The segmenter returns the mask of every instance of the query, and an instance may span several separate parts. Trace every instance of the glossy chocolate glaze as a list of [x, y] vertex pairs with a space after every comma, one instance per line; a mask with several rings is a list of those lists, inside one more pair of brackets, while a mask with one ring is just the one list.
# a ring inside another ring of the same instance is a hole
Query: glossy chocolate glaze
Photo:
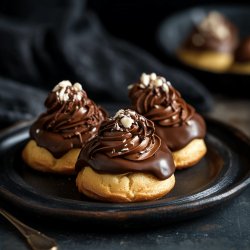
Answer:
[[206, 50], [222, 52], [232, 52], [236, 47], [238, 43], [238, 31], [235, 25], [231, 23], [228, 19], [218, 13], [211, 12], [207, 17], [202, 20], [199, 24], [194, 27], [191, 33], [187, 38], [182, 47], [195, 50]]
[[[89, 166], [98, 171], [106, 173], [115, 173], [119, 174], [138, 171], [143, 172], [148, 172], [153, 174], [160, 179], [166, 179], [174, 173], [175, 169], [171, 153], [167, 147], [155, 133], [155, 130], [153, 122], [131, 110], [121, 110], [115, 117], [103, 122], [100, 128], [98, 136], [93, 139], [84, 146], [78, 158], [76, 165], [76, 170], [78, 171], [84, 167]], [[124, 122], [124, 118], [131, 121], [127, 126]]]
[[195, 113], [193, 117], [189, 120], [188, 119], [188, 123], [184, 123], [180, 126], [174, 127], [168, 127], [162, 126], [157, 123], [155, 125], [156, 130], [156, 134], [166, 143], [171, 150], [172, 151], [176, 151], [184, 147], [190, 142], [194, 139], [197, 138], [203, 139], [205, 137], [206, 129], [205, 123], [202, 117], [196, 113]]
[[31, 138], [35, 140], [38, 145], [45, 148], [52, 153], [55, 158], [60, 158], [72, 148], [80, 148], [97, 134], [100, 124], [106, 118], [106, 113], [101, 109], [91, 100], [87, 96], [86, 92], [80, 88], [77, 88], [73, 86], [57, 87], [57, 91], [50, 92], [45, 102], [45, 104], [47, 111], [38, 118], [31, 127], [30, 132]]
[[250, 37], [245, 38], [243, 41], [242, 41], [238, 47], [235, 52], [235, 61], [238, 62], [242, 63], [247, 62], [249, 62], [250, 64]]
[[129, 93], [129, 97], [131, 98], [133, 107], [136, 111], [155, 123], [156, 134], [163, 140], [172, 151], [175, 151], [184, 147], [195, 138], [205, 138], [206, 126], [202, 117], [196, 113], [193, 107], [185, 102], [180, 93], [163, 77], [158, 77], [154, 80], [151, 80], [146, 86], [142, 81], [133, 85]]

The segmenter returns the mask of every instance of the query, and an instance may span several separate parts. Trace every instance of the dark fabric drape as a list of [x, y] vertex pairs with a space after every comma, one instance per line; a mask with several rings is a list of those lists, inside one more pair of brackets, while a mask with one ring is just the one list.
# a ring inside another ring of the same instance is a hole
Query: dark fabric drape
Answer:
[[182, 94], [184, 98], [202, 112], [210, 110], [212, 106], [212, 98], [209, 92], [196, 80], [186, 73], [166, 66], [162, 64], [146, 52], [126, 42], [113, 38], [103, 29], [96, 15], [88, 10], [84, 0], [62, 0], [52, 1], [14, 0], [10, 1], [2, 0], [0, 6], [0, 118], [11, 123], [23, 119], [28, 119], [36, 115], [42, 110], [45, 93], [53, 87], [59, 81], [68, 79], [74, 82], [80, 82], [91, 98], [97, 102], [116, 102], [128, 103], [127, 86], [137, 80], [142, 72], [150, 73], [154, 72], [165, 76]]

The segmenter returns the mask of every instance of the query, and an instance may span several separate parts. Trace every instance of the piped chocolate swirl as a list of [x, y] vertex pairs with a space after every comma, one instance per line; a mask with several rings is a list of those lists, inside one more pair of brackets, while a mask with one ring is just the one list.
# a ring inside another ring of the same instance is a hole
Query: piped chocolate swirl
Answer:
[[146, 172], [150, 172], [160, 179], [165, 179], [172, 175], [175, 169], [171, 153], [166, 146], [162, 144], [161, 139], [155, 134], [155, 130], [153, 122], [138, 114], [134, 111], [128, 109], [126, 110], [119, 110], [115, 116], [102, 123], [98, 135], [84, 146], [79, 156], [76, 166], [77, 170], [79, 170], [85, 166], [89, 166], [98, 171], [109, 173], [124, 173], [137, 171]]
[[30, 130], [31, 138], [33, 138], [39, 146], [45, 148], [52, 153], [55, 158], [59, 158], [73, 148], [81, 148], [85, 143], [93, 138], [97, 133], [101, 122], [105, 119], [106, 115], [104, 111], [97, 106], [93, 101], [88, 98], [86, 93], [78, 82], [73, 85], [68, 81], [62, 81], [50, 92], [45, 102], [46, 112], [42, 114], [32, 126]]
[[129, 97], [131, 98], [133, 107], [136, 111], [155, 123], [156, 132], [171, 150], [175, 151], [187, 145], [192, 139], [199, 138], [204, 138], [206, 130], [206, 127], [203, 119], [195, 111], [193, 107], [185, 102], [181, 95], [164, 77], [158, 76], [154, 73], [150, 75], [143, 73], [140, 79], [140, 82], [129, 86]]
[[196, 50], [209, 50], [221, 52], [232, 52], [236, 47], [238, 43], [238, 31], [235, 25], [226, 18], [226, 17], [215, 11], [211, 11], [201, 22], [195, 25], [191, 33], [188, 37], [184, 43], [183, 47]]

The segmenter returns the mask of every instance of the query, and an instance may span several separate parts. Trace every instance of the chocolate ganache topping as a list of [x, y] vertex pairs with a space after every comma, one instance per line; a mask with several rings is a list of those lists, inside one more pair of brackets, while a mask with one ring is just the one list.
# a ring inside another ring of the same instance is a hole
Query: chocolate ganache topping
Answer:
[[161, 139], [155, 134], [155, 130], [153, 122], [129, 109], [125, 110], [119, 110], [114, 117], [102, 123], [98, 135], [86, 144], [81, 151], [76, 164], [76, 168], [78, 171], [85, 166], [89, 166], [98, 171], [101, 171], [109, 173], [124, 173], [137, 171], [146, 172], [150, 172], [160, 179], [165, 179], [169, 177], [174, 173], [175, 167], [171, 153], [166, 145], [162, 145]]
[[97, 134], [100, 124], [106, 117], [106, 113], [101, 109], [91, 100], [87, 96], [86, 92], [84, 91], [79, 83], [72, 84], [68, 81], [63, 81], [54, 87], [54, 89], [49, 94], [45, 102], [45, 104], [47, 111], [41, 115], [33, 125], [32, 125], [30, 130], [31, 138], [35, 140], [39, 146], [45, 148], [52, 153], [54, 157], [59, 158], [73, 148], [80, 148]]
[[164, 77], [158, 76], [154, 73], [150, 74], [150, 75], [143, 73], [140, 78], [140, 82], [129, 86], [129, 97], [131, 98], [133, 107], [136, 111], [155, 123], [156, 134], [160, 136], [163, 141], [167, 144], [170, 149], [174, 151], [180, 149], [189, 143], [192, 139], [205, 137], [206, 128], [205, 123], [201, 116], [196, 113], [193, 107], [185, 102], [181, 95]]
[[236, 27], [225, 17], [216, 11], [212, 11], [198, 24], [194, 28], [190, 35], [185, 42], [183, 47], [198, 50], [211, 50], [221, 52], [232, 52], [236, 47], [238, 43], [238, 32]]
[[243, 40], [235, 51], [235, 61], [241, 63], [250, 62], [250, 36], [248, 37]]

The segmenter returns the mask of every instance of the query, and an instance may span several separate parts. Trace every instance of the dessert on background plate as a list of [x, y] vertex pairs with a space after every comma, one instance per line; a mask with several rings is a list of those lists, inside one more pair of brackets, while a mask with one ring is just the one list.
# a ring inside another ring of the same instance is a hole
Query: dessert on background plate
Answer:
[[175, 165], [177, 169], [180, 169], [190, 167], [200, 161], [207, 151], [204, 139], [206, 132], [206, 126], [204, 120], [195, 110], [191, 105], [187, 104], [178, 91], [162, 76], [158, 76], [154, 73], [148, 74], [143, 73], [140, 78], [139, 82], [131, 85], [129, 85], [129, 96], [132, 102], [133, 109], [154, 122], [156, 133], [167, 145], [172, 152]]
[[154, 123], [132, 110], [128, 109], [125, 110], [121, 109], [112, 117], [102, 123], [98, 135], [86, 144], [82, 149], [76, 164], [76, 170], [78, 173], [76, 180], [76, 184], [80, 192], [91, 198], [104, 201], [115, 202], [130, 202], [152, 200], [160, 198], [170, 192], [175, 184], [175, 179], [174, 174], [175, 168], [171, 152], [168, 148], [155, 133]]
[[248, 36], [248, 37], [242, 40], [239, 45], [235, 51], [234, 56], [234, 61], [231, 68], [230, 67], [230, 71], [234, 73], [245, 74], [250, 74], [250, 36]]
[[223, 72], [228, 70], [232, 63], [234, 58], [233, 54], [235, 49], [237, 46], [239, 38], [238, 37], [238, 30], [236, 26], [229, 20], [225, 16], [218, 12], [214, 11], [210, 11], [205, 18], [195, 25], [193, 29], [182, 45], [177, 51], [177, 55], [179, 59], [185, 63], [195, 67], [211, 71], [218, 72]]
[[74, 174], [75, 170], [75, 164], [81, 148], [84, 144], [93, 138], [98, 132], [100, 124], [106, 117], [106, 113], [91, 100], [87, 96], [86, 92], [82, 88], [81, 84], [77, 83], [72, 85], [70, 81], [63, 81], [58, 83], [50, 93], [45, 101], [45, 104], [47, 111], [39, 116], [37, 120], [33, 123], [30, 129], [30, 139], [22, 152], [22, 156], [24, 160], [30, 167], [43, 172], [48, 172], [64, 174]]

